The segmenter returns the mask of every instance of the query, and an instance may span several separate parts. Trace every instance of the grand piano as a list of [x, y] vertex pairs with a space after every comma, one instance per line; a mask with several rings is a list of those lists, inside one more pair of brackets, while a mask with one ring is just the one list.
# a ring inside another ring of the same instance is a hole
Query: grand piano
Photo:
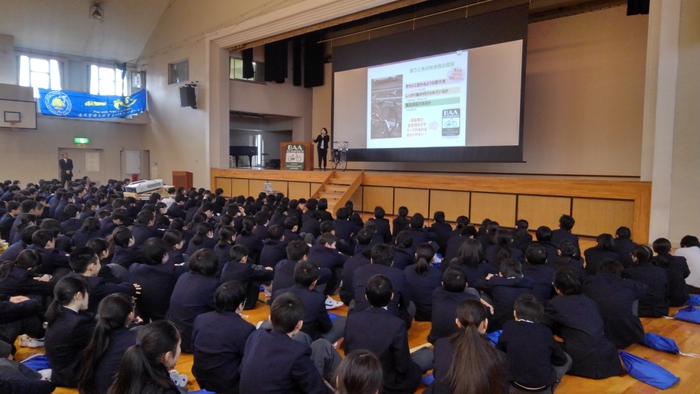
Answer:
[[238, 167], [238, 162], [239, 156], [249, 156], [249, 164], [252, 168], [252, 157], [258, 155], [258, 146], [230, 146], [229, 155], [234, 157], [236, 167]]

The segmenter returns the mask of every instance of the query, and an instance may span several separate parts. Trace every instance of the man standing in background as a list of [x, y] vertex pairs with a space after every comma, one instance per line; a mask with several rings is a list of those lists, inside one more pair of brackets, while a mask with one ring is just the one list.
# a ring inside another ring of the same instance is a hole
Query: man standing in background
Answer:
[[66, 182], [71, 182], [73, 175], [72, 171], [73, 169], [73, 161], [69, 158], [68, 153], [62, 153], [62, 159], [59, 160], [59, 166], [61, 174], [61, 183], [65, 188]]

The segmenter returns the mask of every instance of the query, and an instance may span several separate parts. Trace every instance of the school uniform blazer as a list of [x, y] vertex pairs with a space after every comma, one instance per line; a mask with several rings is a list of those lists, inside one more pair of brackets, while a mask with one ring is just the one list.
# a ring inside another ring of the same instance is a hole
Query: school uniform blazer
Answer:
[[0, 234], [4, 240], [8, 240], [12, 227], [16, 218], [14, 217], [8, 213], [6, 213], [0, 220]]
[[333, 221], [333, 227], [336, 237], [339, 241], [342, 240], [349, 244], [352, 242], [352, 235], [355, 234], [356, 235], [362, 228], [358, 226], [354, 223], [348, 220], [337, 219]]
[[154, 226], [148, 226], [141, 224], [137, 224], [132, 227], [132, 235], [135, 240], [135, 245], [141, 246], [147, 240], [154, 237], [162, 238], [162, 233]]
[[571, 356], [573, 362], [568, 374], [596, 379], [600, 379], [622, 374], [623, 370], [615, 345], [604, 336], [604, 323], [595, 302], [583, 294], [576, 295], [558, 296], [550, 300], [545, 310], [545, 321], [555, 334], [563, 339], [562, 349]]
[[437, 235], [434, 233], [429, 231], [425, 228], [408, 228], [413, 242], [410, 248], [408, 248], [411, 254], [414, 254], [417, 249], [418, 245], [422, 243], [437, 242]]
[[[454, 392], [449, 381], [446, 377], [451, 365], [454, 354], [454, 346], [450, 338], [442, 338], [435, 343], [434, 352], [434, 358], [433, 375], [435, 379], [433, 383], [423, 392], [426, 394], [453, 394]], [[503, 379], [501, 383], [501, 392], [505, 394], [509, 393], [509, 385], [505, 377], [505, 369], [506, 355], [499, 351], [498, 356], [501, 361], [497, 366], [501, 371], [501, 375]], [[489, 341], [484, 336], [483, 341]], [[478, 363], [478, 360], [473, 361]]]
[[318, 209], [319, 214], [320, 212], [321, 218], [320, 216], [321, 221], [325, 221], [328, 220], [333, 221], [334, 219], [334, 218], [331, 212], [329, 212], [325, 209]]
[[194, 351], [194, 363], [192, 371], [202, 389], [219, 393], [237, 393], [240, 376], [240, 367], [243, 356], [247, 338], [255, 331], [255, 326], [243, 320], [239, 314], [229, 311], [224, 312], [209, 312], [199, 315], [194, 321], [192, 338]]
[[218, 258], [218, 269], [217, 274], [220, 275], [225, 265], [231, 260], [230, 255], [230, 251], [233, 245], [228, 243], [224, 244], [222, 248], [217, 242], [213, 249]]
[[112, 283], [106, 283], [104, 279], [100, 277], [85, 277], [76, 273], [71, 273], [67, 275], [83, 279], [88, 283], [89, 301], [88, 312], [96, 313], [100, 301], [105, 297], [111, 294], [123, 293], [131, 296], [135, 296], [135, 289], [132, 283], [127, 283], [116, 284]]
[[394, 261], [392, 266], [398, 269], [403, 270], [408, 266], [415, 262], [415, 257], [414, 253], [407, 249], [402, 248], [396, 245], [393, 245], [392, 248], [394, 252]]
[[683, 306], [689, 298], [689, 292], [685, 280], [690, 274], [690, 271], [685, 257], [668, 255], [669, 264], [666, 268], [657, 263], [658, 261], [658, 255], [651, 260], [658, 266], [660, 266], [666, 270], [668, 281], [668, 296], [670, 306]]
[[256, 235], [262, 240], [264, 240], [268, 238], [268, 226], [262, 225], [256, 225], [256, 226], [253, 232]]
[[452, 226], [448, 223], [440, 223], [434, 222], [431, 226], [429, 230], [435, 234], [437, 238], [436, 242], [439, 246], [439, 251], [443, 256], [446, 252], [447, 241], [450, 237], [452, 230]]
[[62, 199], [57, 206], [55, 211], [52, 217], [60, 222], [66, 221], [64, 220], [68, 219], [65, 213], [64, 212], [65, 207], [69, 204], [67, 201]]
[[404, 272], [406, 276], [407, 291], [409, 299], [416, 305], [416, 311], [415, 320], [420, 321], [431, 321], [433, 305], [432, 304], [432, 295], [436, 288], [441, 287], [442, 277], [442, 271], [431, 266], [428, 267], [428, 271], [423, 275], [417, 273], [415, 269], [416, 265], [414, 264], [405, 268]]
[[446, 244], [446, 249], [445, 253], [443, 257], [443, 265], [446, 261], [448, 263], [458, 256], [459, 249], [462, 245], [470, 237], [458, 235], [449, 239]]
[[180, 264], [186, 262], [186, 255], [180, 250], [176, 250], [172, 248], [169, 248], [167, 252], [168, 254], [168, 263], [176, 264]]
[[131, 346], [135, 345], [136, 341], [137, 331], [132, 331], [124, 327], [115, 330], [111, 333], [110, 342], [102, 358], [98, 363], [95, 369], [93, 383], [94, 393], [101, 394], [106, 394], [120, 368], [122, 358], [126, 350]]
[[371, 218], [367, 220], [376, 223], [376, 233], [381, 235], [384, 239], [384, 243], [390, 243], [392, 239], [390, 224], [388, 219], [382, 218]]
[[240, 394], [333, 394], [332, 390], [324, 383], [323, 379], [311, 359], [311, 348], [307, 345], [290, 338], [287, 334], [268, 329], [260, 329], [254, 331], [247, 339], [241, 366]]
[[288, 245], [290, 243], [295, 240], [300, 239], [300, 235], [288, 229], [284, 229], [284, 243]]
[[168, 311], [168, 319], [177, 325], [180, 331], [183, 351], [192, 353], [192, 331], [194, 320], [198, 315], [208, 312], [214, 309], [214, 293], [220, 284], [219, 279], [213, 276], [209, 277], [190, 271], [180, 276], [173, 290], [170, 300], [170, 305]]
[[256, 235], [251, 233], [245, 235], [241, 234], [237, 235], [235, 242], [236, 245], [243, 245], [247, 247], [249, 252], [248, 259], [253, 263], [259, 263], [260, 254], [264, 246], [262, 240]]
[[400, 232], [404, 230], [407, 230], [409, 225], [409, 221], [406, 217], [398, 217], [394, 218], [392, 222], [392, 235], [395, 236]]
[[84, 220], [91, 217], [95, 217], [95, 211], [93, 211], [89, 209], [86, 210], [80, 213], [79, 220], [83, 222], [84, 222]]
[[532, 293], [534, 294], [543, 305], [546, 305], [547, 301], [553, 297], [556, 293], [552, 284], [555, 271], [554, 269], [546, 265], [537, 265], [526, 263], [522, 267], [523, 275], [533, 280], [534, 284]]
[[537, 244], [542, 246], [545, 248], [547, 255], [547, 264], [554, 264], [554, 263], [557, 259], [559, 257], [558, 252], [558, 246], [554, 244], [551, 242], [540, 241], [536, 241], [531, 244]]
[[320, 235], [320, 223], [319, 221], [309, 217], [309, 218], [305, 219], [301, 225], [299, 230], [299, 234], [305, 233], [308, 234], [312, 234], [317, 239]]
[[503, 278], [499, 276], [494, 276], [487, 281], [487, 286], [492, 297], [493, 301], [494, 314], [490, 320], [488, 330], [491, 332], [502, 329], [503, 325], [506, 321], [513, 320], [513, 309], [515, 300], [522, 294], [533, 292], [534, 285], [534, 281], [528, 277], [516, 278]]
[[254, 281], [263, 282], [268, 281], [273, 279], [274, 271], [266, 270], [263, 266], [229, 261], [231, 262], [226, 263], [221, 274], [220, 281], [222, 284], [230, 280], [234, 280], [242, 282], [246, 285], [248, 283]]
[[583, 266], [583, 261], [573, 257], [559, 256], [557, 259], [551, 262], [547, 262], [546, 265], [552, 268], [556, 271], [558, 268], [563, 266], [571, 268], [577, 272], [578, 272], [582, 279], [588, 278], [588, 274]]
[[381, 274], [387, 276], [392, 283], [394, 295], [387, 308], [391, 314], [402, 319], [406, 322], [406, 326], [410, 327], [412, 319], [408, 313], [407, 309], [409, 304], [408, 291], [406, 283], [406, 277], [403, 271], [396, 268], [379, 264], [372, 264], [358, 267], [353, 274], [353, 281], [355, 305], [352, 311], [354, 313], [360, 312], [367, 309], [371, 306], [365, 297], [365, 289], [368, 282], [371, 277], [377, 274]]
[[45, 347], [46, 355], [52, 370], [52, 382], [59, 386], [66, 387], [77, 387], [78, 379], [83, 358], [83, 352], [90, 341], [95, 325], [94, 315], [87, 312], [76, 312], [62, 306], [61, 312], [52, 325], [47, 328], [45, 338]]
[[315, 263], [322, 268], [326, 268], [332, 271], [338, 268], [342, 268], [346, 258], [338, 251], [319, 244], [311, 246], [307, 259]]
[[175, 218], [179, 218], [183, 220], [187, 219], [186, 218], [186, 212], [181, 205], [177, 204], [178, 203], [173, 203], [168, 209], [166, 213], [166, 215], [172, 219]]
[[486, 279], [485, 279], [488, 274], [498, 275], [498, 270], [490, 264], [486, 262], [479, 263], [476, 267], [472, 267], [466, 264], [459, 264], [457, 260], [453, 260], [448, 264], [443, 263], [440, 267], [441, 270], [445, 271], [448, 267], [453, 266], [459, 267], [465, 274], [468, 286], [479, 290], [480, 291], [487, 291], [488, 287]]
[[70, 218], [72, 219], [68, 219], [61, 223], [60, 228], [61, 226], [61, 233], [65, 235], [68, 235], [69, 233], [73, 233], [80, 229], [82, 225], [83, 222], [81, 220], [74, 218]]
[[588, 275], [595, 275], [597, 272], [597, 268], [601, 261], [605, 259], [610, 259], [620, 261], [620, 256], [617, 252], [613, 251], [603, 250], [599, 250], [594, 247], [585, 250], [584, 253], [585, 262], [586, 264], [585, 269]]
[[129, 267], [129, 274], [130, 279], [141, 286], [141, 293], [136, 302], [137, 307], [139, 314], [143, 319], [146, 322], [164, 319], [170, 304], [170, 298], [178, 278], [188, 270], [186, 266], [175, 266], [171, 261], [165, 264], [151, 265], [137, 263]]
[[623, 271], [622, 276], [648, 285], [648, 292], [639, 299], [638, 312], [638, 317], [658, 317], [667, 316], [669, 312], [668, 287], [668, 276], [666, 270], [660, 267], [654, 266], [651, 262], [647, 262], [636, 265], [633, 265]]
[[0, 280], [0, 294], [10, 296], [10, 297], [20, 295], [31, 296], [29, 295], [52, 296], [54, 284], [49, 282], [43, 282], [32, 279], [35, 278], [27, 270], [14, 266], [11, 270], [6, 278]]
[[273, 293], [271, 304], [278, 295], [286, 293], [293, 293], [300, 297], [304, 306], [304, 312], [303, 324], [301, 331], [309, 335], [314, 341], [321, 338], [321, 334], [324, 334], [330, 331], [332, 327], [332, 323], [325, 307], [325, 296], [317, 291], [296, 284], [289, 288], [277, 290]]
[[354, 298], [353, 278], [354, 272], [357, 268], [370, 264], [370, 259], [362, 253], [356, 253], [355, 255], [347, 260], [343, 266], [341, 277], [342, 281], [339, 294], [341, 299], [345, 305], [349, 305]]
[[627, 268], [632, 265], [631, 251], [638, 245], [629, 238], [615, 238], [615, 250], [620, 256], [620, 261], [626, 269]]
[[114, 229], [115, 229], [119, 226], [111, 220], [113, 219], [109, 218], [109, 217], [104, 219], [100, 226], [100, 230], [99, 232], [101, 237], [105, 238], [109, 237], [112, 233]]
[[566, 356], [553, 337], [551, 330], [543, 324], [520, 321], [509, 321], [504, 324], [503, 331], [496, 345], [497, 349], [507, 354], [506, 371], [506, 379], [511, 382], [516, 382], [527, 387], [552, 386], [557, 380], [557, 373], [552, 366], [563, 366], [567, 361]]
[[421, 368], [412, 361], [409, 350], [406, 324], [401, 319], [396, 317], [383, 308], [370, 307], [366, 310], [349, 315], [347, 319], [343, 344], [346, 354], [356, 349], [365, 349], [375, 354], [379, 359], [382, 366], [384, 381], [384, 388], [383, 393], [413, 393], [420, 382], [421, 376]]
[[274, 268], [278, 262], [286, 259], [286, 248], [287, 244], [283, 241], [276, 241], [267, 239], [263, 244], [262, 250], [260, 254], [259, 264], [266, 267], [270, 267]]
[[644, 330], [639, 317], [635, 316], [632, 309], [634, 302], [646, 293], [648, 288], [645, 284], [631, 280], [612, 274], [602, 273], [588, 278], [584, 285], [584, 294], [593, 300], [597, 305], [604, 323], [605, 336], [619, 348], [624, 349], [634, 343], [643, 342]]
[[71, 238], [71, 244], [78, 248], [85, 247], [88, 241], [94, 238], [99, 237], [98, 231], [92, 231], [84, 232], [80, 229], [75, 232]]
[[533, 236], [528, 233], [526, 233], [520, 236], [516, 236], [515, 230], [512, 234], [513, 238], [513, 240], [511, 244], [511, 246], [520, 250], [524, 253], [525, 253], [527, 248], [530, 244], [532, 241], [532, 237]]
[[[485, 251], [485, 260], [493, 266], [499, 269], [499, 263], [497, 259], [498, 252], [501, 246], [497, 245], [489, 245]], [[508, 248], [511, 253], [511, 258], [515, 259], [524, 264], [524, 257], [522, 251], [512, 246]]]
[[568, 231], [561, 229], [557, 229], [552, 231], [551, 243], [552, 243], [558, 247], [559, 243], [564, 240], [571, 240], [576, 246], [578, 251], [580, 252], [579, 242], [579, 238], [575, 235]]
[[61, 200], [54, 197], [56, 196], [54, 195], [49, 202], [49, 214], [52, 219]]
[[190, 239], [185, 253], [189, 256], [191, 256], [197, 251], [201, 249], [213, 249], [217, 244], [217, 240], [204, 236], [200, 244], [194, 244], [194, 238]]
[[431, 329], [427, 339], [430, 343], [435, 344], [438, 339], [448, 337], [459, 330], [455, 322], [457, 305], [464, 300], [472, 299], [479, 300], [474, 294], [462, 292], [457, 293], [447, 291], [441, 286], [433, 291], [432, 297], [433, 311], [431, 321]]
[[12, 244], [0, 254], [0, 261], [15, 261], [19, 254], [27, 248], [27, 244], [20, 240], [20, 241]]
[[41, 265], [35, 270], [35, 273], [40, 274], [53, 274], [54, 271], [59, 268], [65, 268], [70, 269], [68, 254], [56, 249], [47, 249], [39, 247], [35, 245], [30, 245], [26, 248], [29, 249], [34, 250], [41, 255], [42, 261]]
[[120, 265], [123, 267], [128, 269], [132, 264], [141, 262], [141, 250], [140, 246], [135, 245], [125, 248], [119, 247], [121, 246], [116, 246], [113, 255], [112, 259], [112, 263]]

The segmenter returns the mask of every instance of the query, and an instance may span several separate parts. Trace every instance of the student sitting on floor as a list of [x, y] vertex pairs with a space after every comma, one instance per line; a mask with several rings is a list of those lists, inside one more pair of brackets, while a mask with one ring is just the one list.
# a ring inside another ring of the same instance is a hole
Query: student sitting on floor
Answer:
[[572, 216], [564, 214], [560, 217], [559, 222], [559, 229], [552, 231], [552, 235], [551, 242], [557, 246], [562, 240], [567, 239], [573, 241], [577, 248], [580, 254], [580, 249], [578, 236], [571, 233], [571, 231], [575, 224], [575, 220]]
[[443, 263], [440, 268], [444, 271], [445, 262], [446, 263], [450, 264], [453, 259], [457, 258], [459, 251], [464, 242], [469, 239], [473, 239], [476, 235], [476, 229], [473, 227], [466, 224], [458, 228], [459, 233], [455, 236], [453, 236], [447, 241], [446, 252], [443, 258]]
[[188, 256], [182, 252], [182, 248], [184, 247], [185, 241], [181, 232], [177, 230], [168, 230], [163, 234], [163, 239], [166, 243], [168, 247], [168, 261], [174, 264], [186, 263]]
[[286, 249], [287, 243], [284, 234], [284, 228], [280, 225], [272, 225], [267, 230], [267, 238], [263, 243], [263, 247], [260, 256], [259, 264], [266, 267], [274, 268], [279, 261], [286, 259]]
[[406, 278], [409, 300], [413, 302], [416, 306], [416, 313], [415, 317], [416, 321], [430, 321], [432, 314], [432, 295], [436, 288], [441, 287], [442, 275], [442, 271], [432, 266], [433, 260], [436, 252], [430, 244], [425, 243], [417, 246], [416, 255], [416, 263], [407, 267], [404, 271]]
[[[333, 390], [324, 381], [323, 376], [331, 378], [341, 361], [331, 344], [321, 338], [310, 345], [293, 339], [300, 331], [303, 324], [304, 306], [300, 298], [292, 293], [285, 293], [276, 298], [270, 309], [270, 321], [273, 329], [257, 329], [247, 339], [241, 364], [240, 394], [285, 393], [332, 394]], [[324, 369], [322, 374], [318, 369]]]
[[190, 241], [186, 250], [186, 254], [190, 256], [194, 254], [197, 251], [203, 249], [208, 249], [212, 250], [216, 246], [217, 242], [213, 237], [214, 226], [207, 222], [203, 222], [196, 225], [196, 232], [194, 236]]
[[502, 329], [504, 323], [513, 319], [513, 308], [515, 301], [521, 294], [533, 292], [534, 283], [532, 279], [523, 276], [520, 262], [513, 259], [502, 262], [500, 267], [500, 271], [498, 275], [489, 274], [486, 278], [489, 291], [493, 300], [494, 314], [491, 322], [489, 325], [489, 330], [494, 331]]
[[632, 250], [632, 258], [633, 262], [631, 266], [623, 271], [622, 276], [647, 285], [648, 289], [647, 293], [639, 299], [638, 314], [639, 317], [658, 317], [667, 316], [669, 312], [668, 285], [668, 275], [665, 269], [654, 265], [651, 261], [652, 250], [646, 245], [639, 245]]
[[254, 231], [256, 227], [255, 219], [251, 217], [247, 217], [243, 219], [241, 232], [237, 235], [235, 243], [237, 245], [242, 245], [246, 246], [249, 252], [248, 257], [252, 264], [257, 264], [260, 260], [260, 256], [263, 246], [262, 239], [255, 234]]
[[604, 330], [606, 338], [613, 342], [617, 348], [624, 349], [635, 343], [641, 343], [644, 338], [644, 331], [641, 321], [633, 309], [636, 300], [647, 293], [648, 286], [636, 281], [622, 278], [623, 267], [621, 263], [610, 259], [605, 259], [599, 263], [596, 275], [588, 277], [584, 282], [583, 293], [597, 303], [605, 326]]
[[454, 323], [457, 307], [460, 302], [469, 299], [479, 300], [478, 291], [471, 292], [465, 291], [467, 287], [466, 276], [459, 266], [452, 266], [446, 269], [442, 277], [441, 287], [435, 289], [432, 295], [432, 320], [431, 329], [427, 339], [430, 343], [434, 344], [438, 339], [450, 336], [459, 330]]
[[408, 216], [409, 212], [407, 207], [401, 206], [398, 210], [398, 216], [392, 220], [392, 235], [395, 237], [401, 232], [408, 229], [409, 224], [409, 220]]
[[120, 226], [115, 229], [109, 238], [109, 242], [114, 246], [114, 251], [111, 263], [113, 264], [117, 264], [127, 269], [134, 263], [140, 262], [141, 256], [140, 247], [136, 245], [131, 230], [124, 226]]
[[384, 393], [405, 393], [412, 392], [417, 388], [423, 373], [432, 368], [432, 349], [424, 348], [412, 354], [409, 352], [407, 328], [405, 322], [388, 312], [386, 308], [394, 296], [391, 279], [383, 275], [374, 275], [369, 280], [365, 288], [365, 296], [371, 306], [365, 310], [348, 315], [343, 344], [346, 353], [359, 349], [367, 349], [379, 357], [384, 375]]
[[596, 240], [597, 241], [597, 245], [584, 251], [585, 263], [586, 263], [585, 268], [588, 275], [595, 275], [597, 271], [597, 267], [600, 262], [605, 259], [619, 260], [620, 256], [616, 251], [614, 239], [611, 234], [604, 233], [598, 236]]
[[415, 256], [411, 249], [413, 245], [413, 240], [409, 231], [404, 230], [397, 234], [392, 248], [394, 252], [394, 263], [391, 265], [395, 268], [402, 270], [415, 262]]
[[544, 308], [535, 295], [530, 294], [524, 294], [519, 296], [514, 305], [514, 314], [515, 320], [506, 322], [495, 347], [507, 354], [506, 379], [516, 388], [528, 390], [543, 390], [550, 387], [553, 393], [556, 387], [570, 367], [572, 362], [570, 357], [564, 353], [553, 337], [551, 330], [540, 323], [544, 313]]
[[[281, 261], [275, 266], [272, 287], [273, 292], [279, 289], [292, 287], [295, 283], [294, 278], [294, 271], [296, 264], [300, 261], [308, 260], [309, 246], [304, 240], [299, 239], [288, 244], [286, 248], [287, 255], [287, 259]], [[322, 267], [319, 272], [319, 281], [316, 286], [324, 285], [332, 279], [332, 272]]]
[[[255, 330], [254, 326], [244, 320], [239, 314], [242, 310], [246, 296], [246, 288], [238, 281], [227, 281], [218, 287], [214, 295], [216, 311], [204, 313], [195, 318], [192, 338], [194, 350], [194, 363], [192, 372], [201, 388], [223, 394], [232, 393], [238, 393], [238, 387], [240, 376], [240, 365], [248, 336]], [[234, 248], [245, 248], [241, 244]]]
[[226, 263], [230, 261], [230, 251], [235, 243], [236, 234], [234, 228], [230, 226], [223, 226], [218, 229], [217, 242], [213, 249], [219, 260], [219, 265], [217, 271], [217, 275], [220, 275]]
[[[359, 267], [370, 264], [371, 249], [365, 249], [369, 246], [373, 236], [371, 230], [364, 229], [359, 231], [357, 236], [358, 246], [362, 251], [352, 256], [343, 264], [343, 268], [341, 276], [341, 285], [339, 293], [341, 299], [344, 304], [349, 306], [352, 301], [354, 296], [352, 278], [353, 280], [354, 271]], [[366, 223], [374, 223], [369, 221]]]
[[522, 266], [524, 276], [532, 279], [534, 283], [533, 293], [542, 305], [546, 305], [547, 301], [555, 294], [552, 284], [552, 280], [555, 270], [545, 264], [547, 260], [546, 250], [541, 245], [535, 244], [528, 247], [525, 253], [526, 263]]
[[372, 352], [363, 349], [348, 353], [341, 363], [336, 373], [335, 384], [337, 388], [338, 394], [375, 394], [381, 392], [383, 385], [383, 375], [380, 361]]
[[372, 222], [376, 223], [376, 233], [383, 237], [384, 243], [391, 243], [392, 237], [391, 230], [389, 220], [384, 218], [386, 213], [383, 207], [377, 205], [374, 209], [374, 217], [367, 220]]
[[596, 303], [582, 293], [582, 282], [580, 277], [572, 268], [562, 267], [555, 272], [554, 285], [558, 296], [549, 301], [545, 311], [545, 321], [555, 334], [563, 339], [562, 348], [573, 360], [569, 373], [572, 375], [596, 379], [600, 379], [622, 374], [623, 370], [615, 345], [604, 336], [604, 323]]
[[654, 251], [658, 255], [652, 258], [653, 264], [666, 270], [669, 288], [668, 291], [669, 305], [673, 307], [682, 306], [689, 300], [689, 291], [685, 279], [691, 274], [685, 257], [679, 256], [674, 256], [670, 254], [672, 246], [670, 241], [665, 238], [659, 238], [654, 241], [652, 245]]
[[555, 271], [559, 268], [565, 266], [573, 269], [584, 279], [588, 276], [581, 257], [577, 255], [577, 249], [575, 244], [570, 240], [564, 240], [559, 243], [558, 255], [556, 259], [546, 261], [548, 266], [552, 267]]
[[247, 259], [248, 251], [244, 245], [234, 245], [229, 252], [229, 262], [225, 265], [221, 275], [220, 283], [224, 283], [233, 280], [240, 282], [246, 288], [247, 294], [244, 304], [243, 309], [246, 310], [254, 309], [257, 304], [260, 292], [259, 288], [262, 283], [272, 280], [274, 273], [272, 268], [259, 265], [250, 264]]

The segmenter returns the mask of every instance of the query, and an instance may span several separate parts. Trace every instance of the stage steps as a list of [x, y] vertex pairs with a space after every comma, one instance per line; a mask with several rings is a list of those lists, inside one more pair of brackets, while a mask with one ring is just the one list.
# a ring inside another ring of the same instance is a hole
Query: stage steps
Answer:
[[328, 211], [335, 216], [337, 209], [341, 208], [350, 199], [362, 182], [364, 173], [363, 171], [355, 172], [346, 172], [332, 171], [329, 175], [312, 196], [317, 199], [324, 198], [328, 199]]

